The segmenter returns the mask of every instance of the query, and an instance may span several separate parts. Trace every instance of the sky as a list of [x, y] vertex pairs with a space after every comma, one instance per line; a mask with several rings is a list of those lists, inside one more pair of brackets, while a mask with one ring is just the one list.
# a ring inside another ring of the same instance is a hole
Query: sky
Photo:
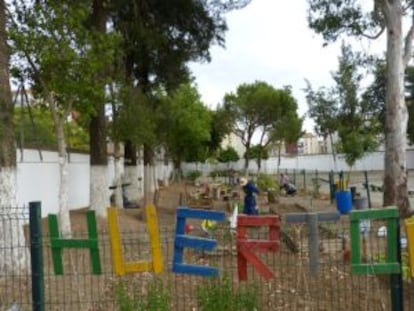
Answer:
[[[253, 0], [250, 4], [243, 9], [227, 13], [227, 20], [228, 28], [225, 47], [213, 46], [211, 50], [211, 63], [191, 63], [190, 66], [203, 101], [211, 108], [215, 108], [222, 101], [225, 94], [236, 91], [238, 85], [245, 83], [252, 83], [257, 80], [265, 81], [278, 89], [289, 84], [292, 88], [292, 92], [298, 103], [300, 117], [308, 111], [303, 90], [306, 86], [305, 79], [309, 80], [314, 88], [333, 85], [331, 73], [337, 69], [338, 59], [341, 41], [322, 48], [323, 41], [321, 37], [310, 29], [307, 24], [307, 0]], [[357, 49], [378, 54], [385, 50], [385, 40], [371, 41], [367, 40], [354, 42], [353, 46]], [[307, 119], [304, 124], [304, 130], [313, 131], [313, 122]]]

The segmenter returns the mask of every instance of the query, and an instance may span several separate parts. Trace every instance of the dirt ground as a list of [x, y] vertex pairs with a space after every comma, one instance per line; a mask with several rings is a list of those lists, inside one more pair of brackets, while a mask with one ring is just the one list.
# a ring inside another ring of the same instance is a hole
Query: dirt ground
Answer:
[[[249, 269], [249, 282], [256, 282], [259, 286], [261, 298], [261, 310], [354, 310], [390, 310], [389, 283], [375, 276], [353, 276], [350, 270], [349, 259], [345, 259], [345, 251], [341, 235], [347, 230], [348, 224], [346, 219], [329, 227], [321, 237], [320, 269], [317, 277], [311, 277], [309, 270], [308, 233], [304, 226], [289, 227], [284, 224], [284, 232], [281, 236], [280, 252], [261, 256], [262, 260], [277, 272], [274, 280], [266, 281], [260, 278], [253, 270]], [[134, 274], [121, 278], [113, 274], [112, 260], [107, 221], [103, 219], [98, 219], [102, 271], [102, 275], [92, 275], [88, 251], [74, 249], [65, 251], [64, 260], [64, 276], [54, 275], [48, 230], [47, 219], [43, 219], [46, 310], [102, 311], [117, 310], [115, 300], [117, 284], [123, 279], [130, 284], [138, 284], [142, 289], [153, 276], [149, 273]], [[170, 310], [199, 310], [196, 301], [196, 288], [206, 280], [199, 277], [175, 274], [170, 272], [174, 250], [175, 214], [176, 208], [181, 205], [212, 210], [224, 210], [230, 216], [235, 204], [242, 201], [241, 189], [237, 187], [224, 191], [218, 186], [210, 185], [208, 190], [205, 184], [181, 183], [160, 188], [155, 196], [166, 272], [161, 274], [162, 280], [172, 288], [173, 302]], [[131, 210], [123, 209], [119, 211], [119, 224], [122, 229], [124, 253], [127, 261], [142, 260], [151, 256], [143, 208]], [[263, 214], [278, 214], [283, 218], [286, 213], [310, 211], [336, 211], [336, 205], [330, 203], [329, 193], [321, 193], [317, 199], [312, 194], [300, 191], [295, 197], [281, 195], [277, 196], [275, 202], [269, 202], [269, 197], [263, 192], [259, 197], [259, 205]], [[206, 256], [196, 252], [186, 252], [186, 261], [197, 264], [216, 265], [232, 276], [234, 284], [238, 284], [236, 246], [234, 238], [226, 236], [227, 231], [217, 231], [215, 238], [219, 241], [219, 252]], [[20, 281], [27, 285], [23, 289], [9, 286], [7, 292], [0, 293], [1, 306], [17, 301], [24, 306], [23, 310], [30, 310], [30, 282], [27, 276]], [[71, 212], [72, 228], [74, 238], [87, 238], [87, 230], [84, 209]], [[200, 235], [200, 222], [193, 221], [194, 230], [191, 234]], [[263, 234], [263, 230], [259, 230], [253, 234]], [[414, 302], [410, 305], [414, 310]]]

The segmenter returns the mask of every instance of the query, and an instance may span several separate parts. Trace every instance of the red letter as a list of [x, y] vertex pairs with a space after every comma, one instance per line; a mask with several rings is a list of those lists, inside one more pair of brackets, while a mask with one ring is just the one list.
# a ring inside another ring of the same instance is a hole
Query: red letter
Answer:
[[[256, 252], [274, 252], [278, 250], [280, 245], [280, 220], [278, 216], [251, 216], [239, 215], [237, 222], [237, 239], [238, 261], [238, 272], [239, 280], [247, 280], [247, 262], [250, 262], [264, 278], [269, 279], [274, 277], [274, 273], [265, 265], [255, 253]], [[269, 240], [262, 240], [248, 239], [247, 234], [247, 227], [262, 227], [264, 226], [269, 227]]]

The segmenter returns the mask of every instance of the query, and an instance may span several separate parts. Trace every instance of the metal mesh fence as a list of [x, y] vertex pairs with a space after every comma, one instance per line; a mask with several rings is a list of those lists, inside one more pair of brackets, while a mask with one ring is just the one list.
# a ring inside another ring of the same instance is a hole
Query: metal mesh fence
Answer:
[[14, 306], [26, 309], [31, 309], [31, 303], [30, 260], [28, 230], [29, 215], [28, 208], [24, 207], [0, 208], [0, 310], [8, 310]]
[[[213, 278], [171, 273], [174, 252], [175, 224], [161, 222], [160, 233], [165, 271], [158, 275], [148, 272], [117, 276], [113, 269], [110, 236], [103, 222], [99, 223], [99, 249], [102, 273], [97, 275], [93, 274], [89, 249], [63, 249], [63, 275], [56, 275], [54, 271], [50, 238], [46, 220], [43, 225], [43, 244], [45, 283], [45, 310], [85, 310], [89, 311], [118, 310], [143, 310], [143, 297], [166, 295], [170, 310], [212, 310], [205, 307], [206, 299], [215, 300], [224, 307], [215, 310], [230, 310], [226, 303], [236, 304], [242, 297], [217, 294], [229, 290], [234, 293], [252, 293], [256, 310], [392, 310], [390, 275], [377, 275], [369, 269], [378, 263], [387, 263], [387, 244], [384, 221], [372, 221], [364, 227], [365, 236], [361, 234], [361, 258], [369, 273], [358, 275], [351, 271], [350, 228], [348, 216], [342, 216], [338, 222], [319, 222], [318, 265], [311, 269], [309, 232], [306, 224], [297, 225], [287, 224], [282, 217], [280, 248], [273, 252], [261, 252], [256, 256], [274, 272], [275, 277], [269, 280], [264, 279], [252, 265], [248, 265], [248, 281], [240, 281], [238, 277], [238, 260], [235, 234], [225, 224], [219, 225], [212, 235], [218, 242], [218, 247], [213, 251], [185, 249], [185, 262], [193, 264], [214, 266], [220, 269], [220, 277]], [[0, 215], [2, 242], [0, 249], [1, 259], [1, 273], [0, 310], [13, 310], [11, 306], [18, 306], [20, 310], [32, 310], [30, 272], [28, 257], [28, 213], [26, 208], [6, 210]], [[145, 225], [133, 230], [122, 228], [122, 244], [125, 261], [151, 260], [151, 246]], [[403, 245], [402, 256], [403, 302], [405, 310], [414, 310], [414, 286], [411, 280], [406, 245]], [[248, 230], [249, 239], [268, 239], [267, 228], [258, 227]], [[81, 223], [75, 223], [72, 238], [87, 239], [88, 234]], [[205, 236], [196, 223], [191, 235]], [[159, 280], [162, 286], [152, 293], [154, 280]], [[125, 300], [131, 301], [131, 309], [125, 308]], [[119, 294], [122, 287], [129, 298]]]
[[[344, 216], [338, 223], [320, 223], [319, 228], [319, 258], [316, 272], [310, 269], [309, 246], [309, 233], [306, 225], [290, 225], [283, 222], [280, 249], [275, 252], [262, 252], [257, 255], [274, 272], [275, 277], [266, 281], [253, 266], [248, 266], [248, 281], [238, 281], [238, 266], [235, 235], [224, 225], [219, 227], [213, 232], [213, 237], [218, 240], [218, 248], [211, 252], [189, 249], [185, 250], [185, 262], [193, 264], [215, 266], [220, 269], [220, 275], [214, 283], [217, 288], [226, 290], [224, 278], [229, 279], [232, 291], [253, 291], [257, 299], [257, 310], [391, 310], [390, 277], [385, 275], [366, 274], [356, 275], [351, 272], [348, 217]], [[120, 308], [123, 299], [119, 295], [120, 285], [125, 284], [130, 297], [142, 297], [148, 295], [151, 282], [156, 278], [161, 281], [169, 296], [169, 310], [203, 310], [200, 300], [200, 293], [212, 279], [204, 277], [171, 273], [174, 249], [174, 226], [161, 227], [160, 231], [165, 268], [165, 272], [157, 275], [147, 272], [118, 276], [113, 273], [110, 239], [107, 231], [101, 230], [99, 236], [99, 245], [102, 274], [93, 275], [89, 251], [84, 249], [64, 249], [63, 254], [63, 276], [54, 274], [50, 240], [46, 229], [44, 233], [44, 253], [46, 310], [129, 310]], [[386, 262], [387, 247], [385, 238], [377, 233], [385, 225], [381, 222], [371, 222], [369, 232], [362, 240], [362, 257], [365, 263], [373, 264]], [[148, 233], [144, 230], [122, 231], [122, 244], [126, 261], [151, 260], [151, 248]], [[7, 294], [2, 296], [7, 306], [17, 302], [23, 310], [30, 310], [30, 294], [29, 277], [27, 273], [10, 275], [2, 291], [7, 290]], [[407, 272], [407, 261], [403, 261], [404, 295], [404, 303], [407, 311], [414, 308], [413, 295], [414, 288]], [[249, 230], [249, 239], [268, 239], [266, 228], [254, 228]], [[73, 238], [88, 239], [88, 233], [75, 231]], [[202, 232], [197, 227], [191, 234], [202, 236]], [[138, 299], [134, 310], [141, 310], [138, 306], [144, 302]], [[210, 297], [210, 299], [222, 299], [223, 307], [226, 302], [224, 297]], [[406, 259], [406, 248], [402, 256]]]

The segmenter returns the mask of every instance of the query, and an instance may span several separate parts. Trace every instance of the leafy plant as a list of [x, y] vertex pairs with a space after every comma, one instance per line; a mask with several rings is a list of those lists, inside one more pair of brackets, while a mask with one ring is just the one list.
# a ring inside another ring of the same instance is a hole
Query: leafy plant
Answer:
[[258, 188], [262, 191], [275, 190], [279, 189], [279, 186], [278, 181], [277, 181], [269, 175], [264, 174], [260, 174], [257, 178], [257, 184]]
[[225, 149], [221, 149], [217, 157], [217, 160], [222, 163], [227, 163], [234, 162], [239, 160], [239, 156], [237, 152], [233, 147], [229, 146]]
[[202, 176], [202, 172], [198, 170], [196, 170], [188, 172], [186, 177], [188, 177], [186, 178], [192, 181], [194, 181], [201, 176]]
[[142, 284], [133, 284], [131, 289], [125, 282], [121, 282], [116, 289], [116, 299], [120, 311], [145, 311], [149, 310], [160, 311], [166, 311], [170, 310], [171, 298], [169, 288], [164, 286], [161, 279], [157, 278], [154, 278], [147, 284], [145, 293], [142, 289]]
[[197, 292], [199, 308], [203, 311], [247, 311], [258, 310], [258, 289], [256, 285], [249, 284], [249, 287], [239, 287], [236, 291], [233, 287], [233, 285], [229, 277], [226, 276], [221, 279], [213, 278], [215, 279], [209, 279], [206, 283], [199, 286]]

